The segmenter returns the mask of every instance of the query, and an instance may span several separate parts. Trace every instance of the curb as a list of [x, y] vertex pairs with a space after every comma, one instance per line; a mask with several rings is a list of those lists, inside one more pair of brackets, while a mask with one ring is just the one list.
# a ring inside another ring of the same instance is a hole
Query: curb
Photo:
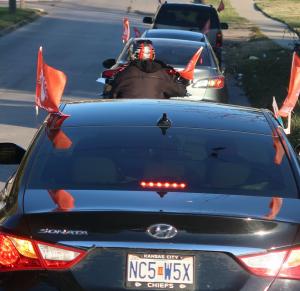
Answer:
[[265, 16], [270, 19], [274, 20], [286, 25], [288, 29], [297, 35], [300, 41], [300, 32], [298, 31], [292, 27], [287, 23], [281, 19], [279, 19], [275, 17], [271, 16], [268, 14], [263, 10], [254, 2], [254, 8], [259, 11]]
[[13, 31], [14, 31], [20, 27], [21, 27], [34, 21], [40, 17], [40, 16], [48, 14], [42, 9], [36, 9], [38, 8], [34, 9], [35, 13], [27, 19], [25, 20], [20, 21], [8, 27], [1, 30], [0, 31], [0, 37], [5, 35]]

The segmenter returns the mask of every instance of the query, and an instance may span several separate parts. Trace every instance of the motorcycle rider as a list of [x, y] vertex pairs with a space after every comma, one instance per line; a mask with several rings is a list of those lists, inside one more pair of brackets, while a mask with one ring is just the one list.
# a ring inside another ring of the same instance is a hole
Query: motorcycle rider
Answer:
[[176, 72], [173, 67], [167, 65], [161, 61], [155, 59], [155, 51], [151, 41], [149, 40], [135, 40], [129, 49], [129, 53], [130, 59], [129, 63], [123, 66], [116, 74], [112, 83], [111, 96], [113, 98], [146, 98], [163, 99], [173, 97], [181, 97], [187, 95], [186, 88], [189, 82], [189, 81], [180, 77], [179, 73]]

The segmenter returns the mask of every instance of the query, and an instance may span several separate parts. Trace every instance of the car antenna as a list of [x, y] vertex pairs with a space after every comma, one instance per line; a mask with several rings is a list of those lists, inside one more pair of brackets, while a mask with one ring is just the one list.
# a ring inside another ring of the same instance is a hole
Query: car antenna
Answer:
[[157, 123], [157, 126], [162, 130], [162, 134], [165, 135], [168, 128], [170, 128], [172, 124], [170, 120], [168, 118], [167, 113], [163, 113], [162, 117], [161, 117]]

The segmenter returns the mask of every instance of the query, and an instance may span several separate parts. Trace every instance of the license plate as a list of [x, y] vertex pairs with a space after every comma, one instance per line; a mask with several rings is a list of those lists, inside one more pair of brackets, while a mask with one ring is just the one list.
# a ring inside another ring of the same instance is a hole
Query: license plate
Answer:
[[137, 289], [143, 289], [147, 288], [152, 289], [172, 289], [189, 290], [193, 289], [194, 281], [194, 256], [185, 256], [169, 254], [128, 254], [127, 260], [126, 287]]

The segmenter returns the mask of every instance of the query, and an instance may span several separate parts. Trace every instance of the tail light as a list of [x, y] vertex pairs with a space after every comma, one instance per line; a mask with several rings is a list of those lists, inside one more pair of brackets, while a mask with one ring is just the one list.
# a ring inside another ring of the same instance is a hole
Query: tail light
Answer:
[[224, 88], [225, 82], [225, 80], [223, 76], [220, 76], [216, 78], [206, 79], [199, 80], [192, 84], [192, 87], [195, 88], [209, 88], [220, 89]]
[[272, 251], [265, 254], [259, 254], [239, 257], [239, 258], [248, 270], [252, 273], [259, 276], [265, 276], [285, 278], [300, 280], [300, 247], [277, 251]]
[[111, 78], [115, 75], [117, 71], [112, 69], [109, 69], [102, 72], [102, 78]]
[[56, 245], [18, 237], [2, 233], [0, 233], [0, 271], [14, 271], [23, 270], [46, 269], [68, 269], [80, 261], [84, 256], [86, 252], [81, 250]]
[[141, 180], [140, 185], [142, 188], [159, 189], [184, 189], [186, 188], [186, 184], [184, 183], [173, 182], [167, 181], [156, 182], [152, 181], [142, 181]]
[[220, 32], [216, 34], [216, 47], [218, 48], [222, 47], [223, 43], [223, 39], [222, 32], [221, 34]]

